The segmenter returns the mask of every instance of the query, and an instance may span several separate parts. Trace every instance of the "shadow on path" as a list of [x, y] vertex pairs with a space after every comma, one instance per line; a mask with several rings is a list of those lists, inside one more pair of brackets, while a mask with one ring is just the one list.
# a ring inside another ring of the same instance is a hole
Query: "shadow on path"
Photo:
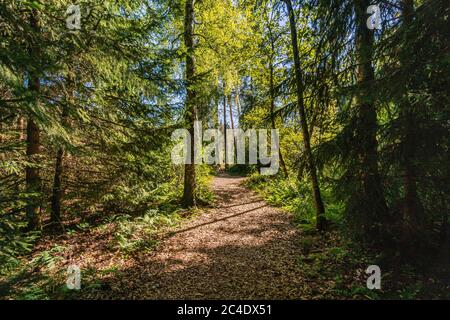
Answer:
[[93, 298], [110, 298], [119, 297], [129, 299], [288, 299], [305, 298], [310, 290], [296, 260], [300, 250], [298, 232], [291, 222], [289, 215], [269, 206], [252, 192], [241, 186], [243, 178], [220, 175], [213, 180], [213, 189], [217, 196], [219, 206], [209, 210], [194, 220], [188, 222], [163, 241], [156, 251], [135, 258], [130, 266], [118, 273], [111, 276], [107, 281], [111, 290], [93, 292]]

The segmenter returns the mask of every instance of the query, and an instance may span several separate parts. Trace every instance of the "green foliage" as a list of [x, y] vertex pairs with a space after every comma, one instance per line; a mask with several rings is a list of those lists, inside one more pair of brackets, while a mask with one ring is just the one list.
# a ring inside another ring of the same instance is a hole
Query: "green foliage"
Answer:
[[21, 257], [31, 252], [32, 249], [36, 240], [39, 236], [39, 232], [35, 232], [23, 233], [21, 227], [23, 227], [24, 223], [6, 216], [2, 217], [0, 216], [0, 269], [0, 276], [7, 274], [21, 266]]
[[246, 176], [256, 171], [256, 165], [236, 164], [238, 165], [234, 165], [227, 169], [227, 173], [234, 176]]
[[203, 204], [210, 204], [214, 199], [214, 195], [210, 187], [210, 184], [212, 180], [214, 169], [207, 165], [201, 165], [197, 167], [197, 186], [196, 195], [198, 200]]
[[133, 254], [138, 251], [143, 252], [151, 250], [159, 243], [155, 237], [157, 232], [164, 228], [168, 228], [177, 225], [181, 218], [179, 214], [175, 212], [166, 213], [162, 213], [157, 210], [148, 210], [144, 216], [134, 218], [124, 215], [119, 216], [116, 220], [117, 222], [115, 236], [118, 249], [125, 255]]
[[34, 257], [30, 262], [29, 266], [32, 268], [42, 268], [40, 267], [50, 268], [54, 267], [56, 263], [62, 259], [58, 254], [62, 253], [67, 249], [63, 247], [56, 245], [49, 249], [41, 252]]
[[[311, 194], [309, 182], [305, 179], [300, 181], [294, 178], [285, 179], [279, 176], [274, 177], [262, 175], [255, 173], [250, 176], [246, 182], [247, 186], [256, 190], [271, 204], [285, 209], [294, 215], [294, 221], [300, 227], [308, 231], [313, 231], [315, 228], [316, 217]], [[343, 204], [336, 200], [332, 195], [331, 190], [323, 188], [322, 191], [323, 198], [326, 205], [326, 216], [328, 220], [334, 224], [339, 225], [343, 222]]]
[[[315, 235], [316, 211], [309, 181], [308, 163], [301, 126], [307, 124], [327, 220], [341, 230], [350, 230], [354, 239], [372, 245], [394, 259], [439, 252], [449, 232], [448, 193], [449, 70], [448, 33], [449, 6], [446, 0], [400, 1], [383, 1], [383, 29], [371, 32], [367, 30], [360, 11], [370, 0], [320, 0], [292, 1], [297, 22], [301, 76], [297, 85], [284, 1], [259, 1], [204, 0], [195, 2], [194, 65], [186, 65], [188, 51], [181, 39], [184, 32], [184, 1], [108, 0], [79, 1], [82, 13], [82, 30], [68, 30], [65, 24], [66, 9], [73, 2], [66, 0], [32, 1], [0, 1], [0, 276], [19, 281], [27, 274], [39, 285], [24, 281], [24, 290], [17, 294], [21, 299], [46, 299], [57, 291], [63, 296], [70, 295], [47, 274], [31, 271], [58, 265], [65, 248], [57, 246], [33, 254], [34, 245], [44, 236], [64, 231], [67, 238], [115, 227], [113, 247], [126, 256], [154, 249], [160, 231], [177, 225], [188, 214], [179, 210], [185, 168], [171, 163], [171, 134], [174, 129], [191, 126], [186, 92], [192, 92], [199, 119], [211, 127], [230, 127], [230, 123], [220, 123], [223, 99], [236, 98], [234, 119], [240, 128], [279, 128], [280, 148], [287, 170], [274, 177], [257, 175], [257, 165], [236, 165], [228, 169], [230, 174], [251, 175], [246, 183], [272, 204], [286, 209], [305, 235]], [[311, 276], [320, 278], [323, 270], [341, 296], [377, 298], [363, 288], [345, 288], [346, 278], [330, 274], [326, 262], [355, 264], [347, 246], [328, 246], [319, 252], [316, 243], [320, 238], [303, 238], [304, 258], [312, 263]], [[209, 165], [196, 165], [196, 195], [199, 205], [207, 205], [215, 199], [208, 185], [215, 170]], [[425, 283], [416, 282], [396, 293], [402, 298], [414, 298], [420, 295]], [[93, 269], [88, 272], [90, 290], [101, 290], [100, 271]], [[189, 67], [195, 67], [193, 83], [186, 82], [183, 73]], [[299, 106], [305, 108], [306, 116], [299, 117]], [[60, 218], [53, 214], [58, 206]]]

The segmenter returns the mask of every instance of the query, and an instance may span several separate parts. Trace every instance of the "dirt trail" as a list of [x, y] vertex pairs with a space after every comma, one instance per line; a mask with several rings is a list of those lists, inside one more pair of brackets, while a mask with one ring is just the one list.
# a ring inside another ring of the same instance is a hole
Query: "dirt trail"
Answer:
[[153, 254], [145, 258], [126, 272], [125, 278], [133, 278], [133, 282], [122, 283], [119, 278], [114, 286], [124, 298], [141, 299], [265, 299], [300, 298], [306, 284], [296, 260], [300, 252], [298, 231], [292, 224], [288, 215], [268, 205], [258, 196], [241, 185], [243, 178], [220, 175], [213, 180], [213, 188], [218, 200], [215, 208], [209, 210], [197, 218], [184, 224], [169, 238], [165, 240]]

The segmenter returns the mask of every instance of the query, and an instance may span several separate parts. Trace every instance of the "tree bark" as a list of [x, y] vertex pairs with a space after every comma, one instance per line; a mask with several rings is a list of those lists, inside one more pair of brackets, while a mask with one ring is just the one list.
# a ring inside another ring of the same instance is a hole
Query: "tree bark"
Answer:
[[187, 50], [186, 59], [186, 79], [187, 87], [186, 110], [186, 121], [188, 125], [188, 130], [190, 134], [191, 142], [190, 151], [191, 149], [191, 163], [185, 164], [184, 185], [184, 190], [182, 200], [182, 205], [187, 208], [196, 206], [196, 200], [195, 196], [196, 188], [196, 169], [194, 161], [194, 122], [197, 118], [197, 114], [195, 84], [195, 76], [196, 68], [194, 41], [194, 0], [187, 0], [185, 7], [184, 34], [184, 42]]
[[[269, 68], [270, 73], [269, 77], [270, 95], [270, 115], [271, 119], [272, 129], [276, 129], [276, 124], [274, 112], [275, 112], [275, 99], [274, 78], [274, 73], [273, 56], [271, 56], [269, 60]], [[282, 155], [281, 146], [280, 147], [279, 154], [280, 164], [284, 174], [287, 179], [288, 176], [288, 172]], [[272, 40], [271, 39], [272, 55], [275, 51], [274, 50], [274, 44]]]
[[[3, 125], [1, 121], [0, 124], [0, 146], [3, 142]], [[2, 152], [0, 152], [0, 160], [4, 160], [4, 158], [5, 154]]]
[[[400, 115], [403, 119], [405, 126], [405, 138], [404, 142], [405, 148], [405, 153], [404, 157], [405, 161], [404, 166], [404, 187], [405, 191], [404, 202], [404, 210], [403, 217], [406, 228], [416, 230], [424, 225], [423, 208], [417, 192], [416, 167], [414, 163], [415, 156], [415, 142], [414, 133], [416, 129], [414, 125], [414, 114], [413, 107], [408, 98], [408, 85], [409, 81], [406, 81], [403, 95], [401, 103], [401, 108]], [[414, 4], [413, 0], [403, 0], [401, 3], [402, 17], [402, 22], [405, 33], [413, 21], [414, 9]], [[406, 56], [405, 53], [401, 53], [400, 58], [400, 64], [402, 68], [407, 66]]]
[[[232, 98], [230, 94], [228, 97], [228, 103], [230, 114], [231, 129], [233, 130], [235, 129], [233, 115], [233, 113]], [[237, 147], [234, 134], [234, 131], [232, 131], [233, 133], [233, 140], [234, 152], [234, 156], [233, 160], [235, 160], [237, 156]], [[234, 163], [236, 163], [235, 161]]]
[[295, 16], [292, 5], [291, 0], [283, 0], [286, 4], [289, 16], [289, 20], [290, 26], [292, 47], [294, 60], [295, 70], [297, 100], [298, 108], [301, 120], [300, 122], [302, 130], [305, 151], [310, 172], [312, 188], [313, 190], [314, 204], [316, 211], [316, 229], [320, 231], [325, 230], [327, 222], [325, 216], [325, 210], [320, 191], [315, 162], [311, 152], [310, 139], [304, 103], [304, 87], [298, 48]]
[[[56, 155], [55, 164], [54, 180], [52, 193], [51, 204], [51, 222], [54, 226], [58, 227], [62, 227], [61, 220], [61, 204], [64, 193], [63, 182], [62, 182], [64, 171], [64, 160], [65, 150], [64, 146], [60, 146], [57, 151]], [[69, 73], [67, 77], [67, 87], [68, 89], [67, 104], [62, 106], [61, 122], [63, 127], [67, 127], [67, 121], [69, 104], [73, 104], [74, 92], [74, 81]]]
[[17, 130], [19, 133], [19, 139], [20, 141], [24, 141], [25, 139], [24, 129], [25, 127], [24, 117], [21, 115], [19, 115], [17, 121]]
[[[41, 223], [39, 215], [40, 207], [39, 201], [41, 189], [41, 179], [39, 171], [34, 165], [26, 167], [26, 192], [31, 195], [26, 206], [26, 211], [28, 222], [28, 228], [32, 230], [41, 229]], [[29, 162], [36, 162], [36, 158], [40, 153], [40, 131], [35, 121], [31, 112], [28, 116], [27, 127], [27, 143], [26, 154]], [[40, 80], [36, 70], [30, 70], [29, 85], [29, 90], [33, 92], [35, 106], [37, 106], [39, 102], [38, 96], [40, 89]], [[30, 24], [32, 29], [36, 32], [40, 32], [38, 13], [36, 10], [32, 10], [30, 17]], [[29, 49], [30, 57], [35, 58], [39, 57], [39, 49], [36, 44], [32, 44]]]
[[237, 107], [238, 116], [238, 120], [240, 120], [241, 112], [240, 100], [239, 95], [239, 88], [237, 88], [236, 91], [235, 99], [235, 103]]
[[234, 124], [233, 113], [231, 99], [231, 95], [229, 95], [228, 98], [228, 104], [230, 115], [231, 129], [234, 129]]
[[51, 202], [51, 223], [56, 226], [61, 225], [61, 203], [63, 195], [62, 183], [63, 167], [64, 148], [60, 147], [57, 151], [55, 165], [54, 181]]
[[227, 163], [227, 118], [226, 120], [227, 112], [227, 98], [225, 94], [225, 89], [226, 87], [224, 82], [223, 87], [224, 94], [223, 107], [223, 118], [224, 138], [224, 151], [225, 149], [224, 158], [225, 163], [224, 164], [225, 170], [226, 170], [228, 166]]
[[366, 222], [363, 226], [364, 232], [373, 239], [379, 236], [384, 231], [380, 229], [380, 223], [387, 223], [388, 209], [384, 197], [378, 166], [377, 143], [376, 135], [377, 133], [377, 117], [375, 105], [370, 90], [370, 83], [375, 80], [374, 69], [372, 65], [374, 36], [373, 31], [367, 28], [367, 16], [366, 12], [367, 8], [370, 4], [370, 0], [354, 0], [354, 6], [356, 21], [356, 53], [357, 65], [356, 78], [359, 89], [356, 98], [356, 107], [358, 111], [356, 129], [356, 139], [358, 140], [357, 155], [360, 170], [358, 179], [362, 181], [362, 195], [354, 195], [359, 197], [360, 207], [365, 207], [364, 218]]

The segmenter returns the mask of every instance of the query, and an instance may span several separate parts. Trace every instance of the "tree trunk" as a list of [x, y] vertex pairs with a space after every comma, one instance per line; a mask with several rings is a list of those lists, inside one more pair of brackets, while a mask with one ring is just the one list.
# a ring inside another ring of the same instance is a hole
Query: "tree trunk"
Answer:
[[[64, 190], [62, 182], [64, 171], [63, 173], [64, 163], [63, 165], [65, 152], [64, 146], [60, 146], [57, 151], [56, 155], [55, 166], [54, 181], [52, 193], [51, 204], [51, 222], [54, 226], [58, 227], [62, 227], [61, 220], [61, 204], [64, 193]], [[70, 74], [67, 77], [67, 87], [69, 91], [68, 93], [67, 102], [69, 104], [73, 104], [74, 88], [74, 82]], [[61, 122], [63, 127], [67, 127], [67, 123], [68, 111], [69, 105], [66, 104], [62, 106]]]
[[[4, 143], [3, 142], [3, 125], [1, 121], [0, 123], [0, 144]], [[2, 151], [0, 154], [0, 160], [3, 160], [4, 156], [4, 154]]]
[[355, 195], [358, 199], [360, 208], [365, 208], [364, 213], [364, 221], [363, 230], [368, 237], [375, 239], [380, 236], [383, 231], [380, 226], [387, 221], [388, 209], [384, 198], [382, 186], [378, 168], [377, 141], [376, 139], [377, 127], [377, 117], [375, 105], [370, 90], [370, 84], [375, 79], [374, 70], [372, 65], [374, 34], [366, 25], [368, 17], [366, 13], [367, 8], [370, 4], [370, 0], [354, 0], [354, 6], [356, 17], [356, 43], [357, 69], [356, 74], [357, 84], [359, 88], [356, 98], [356, 107], [358, 111], [356, 128], [357, 150], [357, 156], [360, 168], [359, 177], [362, 183], [362, 195]]
[[212, 124], [214, 128], [218, 128], [220, 127], [219, 114], [219, 110], [220, 100], [219, 96], [216, 96], [214, 99], [214, 105], [215, 107], [213, 113], [214, 118], [213, 120], [213, 124]]
[[310, 172], [311, 180], [313, 191], [314, 203], [316, 211], [316, 228], [320, 231], [326, 228], [325, 208], [322, 200], [318, 181], [316, 168], [314, 158], [313, 159], [310, 143], [310, 139], [303, 97], [304, 91], [301, 67], [298, 48], [295, 16], [292, 5], [291, 0], [283, 0], [286, 4], [289, 16], [292, 46], [295, 69], [297, 101], [300, 117], [305, 151]]
[[[41, 229], [41, 223], [39, 215], [40, 208], [39, 201], [41, 189], [41, 180], [39, 170], [34, 165], [26, 167], [26, 192], [31, 195], [26, 206], [26, 211], [28, 222], [28, 227], [30, 230]], [[26, 153], [28, 161], [36, 163], [36, 158], [40, 153], [40, 131], [33, 118], [32, 112], [28, 115], [27, 130], [27, 144]], [[35, 106], [40, 102], [38, 96], [40, 89], [40, 80], [35, 70], [30, 71], [29, 84], [29, 90], [33, 92]], [[34, 9], [30, 16], [30, 23], [31, 27], [35, 32], [39, 32], [40, 29], [39, 24], [38, 12]], [[39, 55], [39, 48], [33, 43], [29, 51], [31, 57], [36, 59]]]
[[[270, 71], [269, 79], [270, 91], [270, 115], [271, 119], [272, 129], [276, 129], [276, 124], [274, 112], [275, 110], [275, 99], [274, 78], [274, 74], [273, 57], [270, 57], [269, 65]], [[280, 164], [284, 174], [287, 179], [288, 176], [288, 172], [282, 155], [281, 146], [280, 147], [279, 154]], [[272, 40], [271, 42], [272, 50], [272, 55], [275, 51], [274, 50], [274, 44]]]
[[60, 147], [57, 151], [55, 164], [55, 168], [53, 189], [51, 201], [51, 223], [56, 226], [61, 225], [61, 204], [63, 193], [62, 184], [63, 166], [64, 148]]
[[227, 103], [227, 98], [225, 94], [225, 82], [223, 85], [224, 94], [223, 107], [223, 119], [224, 137], [224, 151], [225, 149], [224, 158], [225, 163], [224, 165], [226, 170], [228, 166], [227, 165], [227, 121], [226, 117], [227, 113], [227, 107], [226, 109]]
[[241, 109], [239, 95], [239, 88], [237, 88], [236, 91], [235, 99], [235, 103], [237, 107], [237, 112], [238, 120], [240, 120], [241, 113]]
[[233, 113], [231, 99], [231, 95], [229, 95], [228, 98], [228, 104], [230, 115], [231, 129], [234, 129], [234, 124]]
[[[403, 216], [405, 227], [415, 233], [415, 230], [424, 226], [423, 208], [418, 195], [417, 188], [416, 173], [416, 167], [414, 163], [415, 156], [415, 142], [414, 133], [416, 129], [414, 125], [414, 114], [413, 107], [410, 102], [408, 96], [408, 85], [409, 81], [406, 81], [402, 99], [400, 115], [403, 119], [405, 126], [405, 142], [404, 140], [405, 149], [404, 160], [405, 158], [404, 169], [404, 187], [405, 191], [404, 202], [404, 211]], [[402, 12], [402, 22], [406, 33], [413, 20], [414, 8], [414, 4], [413, 0], [403, 0], [401, 4]], [[400, 63], [401, 67], [407, 67], [407, 62], [406, 61], [407, 57], [405, 53], [401, 53], [400, 58]]]
[[[233, 130], [235, 129], [233, 115], [232, 98], [230, 94], [228, 97], [228, 103], [230, 114], [231, 129]], [[233, 160], [237, 159], [237, 147], [234, 134], [234, 130], [233, 133], [233, 140], [234, 152], [234, 156]], [[235, 161], [234, 163], [236, 163]]]
[[24, 117], [21, 115], [19, 115], [17, 121], [17, 130], [19, 133], [19, 139], [20, 141], [24, 141], [25, 140], [24, 127], [25, 129]]
[[[448, 219], [449, 221], [449, 215], [447, 210], [444, 210], [442, 216], [442, 220], [440, 232], [440, 238], [441, 242], [443, 242], [447, 239], [449, 226]], [[448, 197], [444, 197], [443, 201], [449, 208], [449, 204]]]
[[197, 110], [195, 98], [196, 97], [195, 88], [195, 83], [194, 79], [196, 70], [195, 66], [194, 45], [194, 0], [187, 0], [185, 7], [184, 34], [184, 42], [187, 50], [186, 59], [186, 79], [187, 87], [186, 110], [186, 120], [191, 138], [191, 163], [185, 164], [184, 185], [184, 189], [182, 201], [182, 205], [186, 208], [196, 206], [195, 191], [196, 193], [196, 169], [194, 161], [194, 122], [197, 118]]

